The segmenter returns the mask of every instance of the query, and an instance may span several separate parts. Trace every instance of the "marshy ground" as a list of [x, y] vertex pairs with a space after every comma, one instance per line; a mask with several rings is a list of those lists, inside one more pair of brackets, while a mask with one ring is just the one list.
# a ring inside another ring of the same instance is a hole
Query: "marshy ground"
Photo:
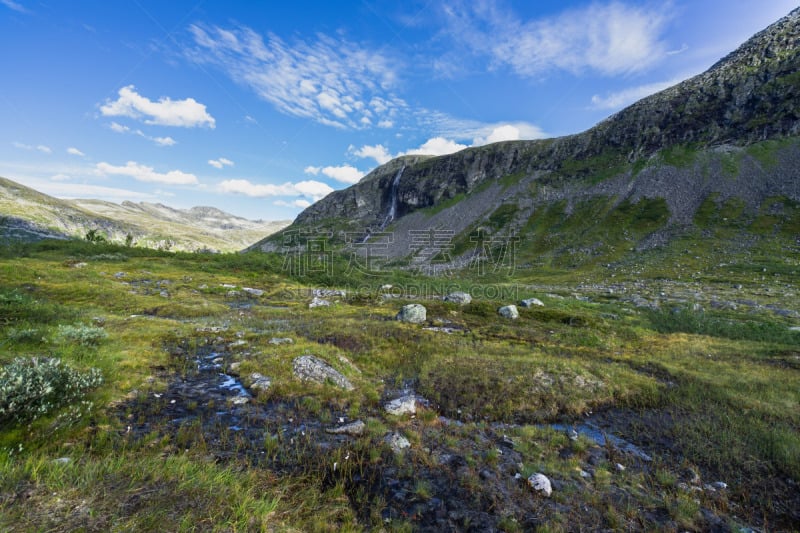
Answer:
[[[513, 531], [648, 530], [792, 530], [800, 527], [800, 322], [796, 258], [776, 255], [773, 263], [733, 264], [723, 277], [712, 265], [692, 276], [664, 276], [663, 251], [639, 264], [618, 264], [613, 279], [602, 269], [534, 279], [424, 279], [401, 272], [359, 282], [356, 291], [343, 280], [289, 279], [276, 257], [175, 254], [77, 243], [47, 243], [7, 249], [0, 265], [0, 363], [19, 357], [57, 357], [75, 369], [99, 368], [105, 380], [79, 407], [65, 406], [33, 421], [4, 420], [0, 437], [0, 528], [13, 531], [130, 530], [174, 531], [343, 530]], [[293, 361], [308, 353], [324, 361], [353, 385], [351, 389], [296, 378]], [[386, 283], [405, 288], [414, 283], [446, 291], [457, 287], [483, 296], [463, 306], [423, 294], [410, 299], [387, 297]], [[393, 319], [406, 303], [421, 303], [428, 309], [425, 323], [411, 325]], [[521, 309], [516, 321], [499, 316], [496, 308], [533, 296], [545, 305]], [[387, 401], [411, 394], [415, 399], [415, 414], [391, 415], [383, 407]], [[550, 498], [533, 490], [525, 480], [533, 473], [544, 473], [553, 483]], [[308, 308], [321, 283], [339, 290], [316, 293], [332, 305]], [[356, 420], [364, 423], [360, 432], [330, 432]], [[410, 446], [393, 451], [388, 435], [401, 436]], [[259, 375], [270, 385], [254, 388]]]

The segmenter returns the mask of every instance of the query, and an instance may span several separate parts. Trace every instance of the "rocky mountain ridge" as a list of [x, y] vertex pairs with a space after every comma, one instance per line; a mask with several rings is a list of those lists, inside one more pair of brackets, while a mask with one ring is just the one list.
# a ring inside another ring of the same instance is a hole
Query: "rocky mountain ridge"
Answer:
[[112, 242], [124, 243], [129, 234], [137, 244], [148, 247], [190, 251], [201, 249], [219, 251], [236, 251], [286, 226], [288, 222], [253, 221], [232, 215], [212, 207], [194, 207], [186, 210], [176, 209], [161, 204], [125, 202], [120, 204], [97, 200], [63, 200], [51, 197], [7, 179], [0, 178], [0, 237], [11, 240], [37, 240], [45, 238], [83, 238], [92, 228]]
[[[751, 39], [702, 74], [639, 101], [583, 133], [555, 139], [505, 142], [469, 149], [438, 158], [405, 156], [382, 165], [349, 189], [337, 191], [303, 211], [287, 230], [322, 230], [344, 243], [347, 231], [358, 236], [349, 240], [366, 243], [374, 233], [388, 230], [394, 234], [388, 255], [397, 258], [420, 255], [408, 233], [416, 231], [449, 231], [456, 241], [467, 239], [465, 232], [486, 231], [496, 235], [528, 232], [533, 217], [560, 202], [567, 217], [580, 204], [600, 198], [612, 209], [626, 203], [638, 204], [643, 199], [664, 201], [669, 211], [662, 224], [640, 239], [639, 246], [660, 242], [678, 227], [690, 224], [703, 202], [710, 199], [719, 206], [732, 198], [743, 201], [752, 216], [767, 199], [778, 197], [789, 202], [800, 202], [797, 174], [800, 152], [796, 138], [800, 131], [800, 9], [795, 10]], [[282, 242], [280, 233], [252, 247], [267, 251], [279, 249]]]

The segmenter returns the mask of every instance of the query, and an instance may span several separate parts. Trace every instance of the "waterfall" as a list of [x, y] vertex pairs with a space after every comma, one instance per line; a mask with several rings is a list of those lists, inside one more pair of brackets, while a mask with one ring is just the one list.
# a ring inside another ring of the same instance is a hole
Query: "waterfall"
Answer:
[[397, 197], [399, 182], [406, 166], [402, 166], [401, 168], [395, 176], [392, 182], [390, 190], [390, 205], [388, 213], [384, 221], [381, 226], [382, 230], [395, 219], [398, 205], [398, 195]]

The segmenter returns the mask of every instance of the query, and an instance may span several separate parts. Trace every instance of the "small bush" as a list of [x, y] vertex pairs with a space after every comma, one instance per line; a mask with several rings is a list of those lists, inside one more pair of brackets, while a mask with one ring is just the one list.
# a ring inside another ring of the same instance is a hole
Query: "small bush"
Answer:
[[66, 343], [75, 343], [84, 346], [96, 346], [107, 337], [107, 333], [102, 328], [91, 326], [86, 326], [82, 325], [78, 326], [59, 325], [56, 337], [59, 342]]
[[19, 422], [34, 420], [58, 407], [80, 400], [87, 391], [100, 385], [103, 381], [100, 370], [93, 368], [83, 373], [62, 364], [60, 359], [46, 358], [18, 358], [0, 370], [0, 425], [10, 421]]
[[7, 332], [7, 337], [10, 342], [22, 344], [27, 343], [39, 343], [44, 342], [42, 334], [38, 329], [32, 328], [12, 328]]

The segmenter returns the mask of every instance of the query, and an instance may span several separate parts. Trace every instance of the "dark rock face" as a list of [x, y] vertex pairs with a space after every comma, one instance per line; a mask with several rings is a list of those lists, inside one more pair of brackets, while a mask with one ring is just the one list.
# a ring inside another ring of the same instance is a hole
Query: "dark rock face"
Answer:
[[[686, 223], [705, 197], [714, 192], [730, 197], [730, 191], [717, 190], [707, 184], [724, 175], [720, 168], [712, 168], [700, 177], [698, 168], [677, 169], [668, 165], [647, 169], [638, 175], [630, 169], [637, 162], [647, 165], [658, 152], [679, 145], [717, 157], [719, 147], [735, 150], [761, 140], [800, 135], [800, 8], [796, 10], [758, 34], [702, 74], [635, 103], [583, 133], [555, 139], [536, 141], [511, 141], [473, 148], [443, 157], [404, 156], [379, 167], [354, 186], [332, 193], [300, 214], [289, 229], [327, 227], [337, 231], [361, 232], [361, 239], [382, 228], [396, 195], [395, 218], [404, 231], [420, 221], [403, 225], [403, 219], [422, 209], [481, 192], [488, 196], [480, 206], [470, 205], [460, 225], [465, 227], [510, 199], [521, 204], [538, 205], [602, 194], [624, 198], [632, 197], [664, 198], [671, 209], [671, 223]], [[794, 176], [773, 176], [759, 169], [749, 169], [748, 182], [763, 183], [761, 199], [771, 194], [782, 194], [799, 201], [800, 195]], [[280, 234], [253, 247], [272, 251], [280, 245]], [[511, 177], [527, 187], [499, 187], [499, 180]], [[733, 195], [753, 203], [752, 186], [746, 191], [733, 191]], [[402, 168], [402, 178], [393, 186], [393, 180]], [[796, 153], [786, 157], [797, 160]]]

